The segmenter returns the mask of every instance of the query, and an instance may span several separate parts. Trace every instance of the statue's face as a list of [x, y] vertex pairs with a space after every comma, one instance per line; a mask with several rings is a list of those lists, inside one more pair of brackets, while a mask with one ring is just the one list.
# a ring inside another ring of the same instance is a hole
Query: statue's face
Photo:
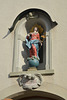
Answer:
[[37, 27], [36, 28], [35, 26], [34, 31], [37, 31]]

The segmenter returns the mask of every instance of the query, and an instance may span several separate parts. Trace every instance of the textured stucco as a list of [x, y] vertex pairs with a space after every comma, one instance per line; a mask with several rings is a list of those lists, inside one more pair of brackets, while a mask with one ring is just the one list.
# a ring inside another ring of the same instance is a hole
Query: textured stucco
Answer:
[[[52, 69], [54, 69], [54, 73], [56, 73], [52, 76], [44, 76], [44, 83], [47, 82], [53, 84], [55, 84], [65, 89], [66, 92], [67, 86], [67, 0], [37, 0], [39, 1], [35, 0], [0, 0], [0, 91], [3, 91], [3, 89], [7, 88], [15, 84], [17, 84], [16, 78], [9, 78], [8, 75], [12, 70], [12, 66], [13, 52], [13, 46], [14, 36], [13, 32], [5, 38], [3, 40], [3, 37], [7, 34], [9, 26], [10, 28], [12, 24], [12, 23], [18, 14], [25, 10], [29, 8], [37, 8], [41, 9], [45, 11], [51, 16], [52, 20], [53, 20], [58, 22], [58, 26], [57, 26], [53, 29], [51, 30], [52, 36]], [[61, 95], [63, 94], [63, 96], [67, 94], [62, 93], [65, 91], [61, 91], [62, 94]], [[51, 88], [53, 88], [49, 86], [49, 90]], [[56, 90], [56, 94], [57, 92], [59, 90]], [[47, 91], [47, 88], [46, 89]]]

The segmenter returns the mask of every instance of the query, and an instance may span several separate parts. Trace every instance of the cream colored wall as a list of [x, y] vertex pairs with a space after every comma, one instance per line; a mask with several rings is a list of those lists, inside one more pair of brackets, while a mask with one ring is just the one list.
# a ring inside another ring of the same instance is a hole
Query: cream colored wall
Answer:
[[67, 76], [66, 78], [67, 74], [67, 32], [66, 34], [67, 30], [67, 0], [0, 0], [0, 88], [1, 92], [2, 90], [11, 86], [15, 84], [17, 84], [16, 78], [8, 78], [8, 74], [12, 71], [12, 66], [13, 50], [13, 44], [14, 34], [12, 33], [6, 37], [7, 38], [2, 39], [7, 33], [8, 32], [8, 28], [11, 27], [12, 23], [18, 14], [27, 9], [32, 8], [38, 8], [44, 10], [51, 16], [52, 20], [56, 21], [58, 22], [58, 26], [57, 26], [53, 29], [51, 30], [52, 36], [52, 67], [54, 70], [55, 74], [52, 76], [44, 76], [44, 82], [49, 82], [47, 83], [55, 84], [63, 88], [67, 89]]

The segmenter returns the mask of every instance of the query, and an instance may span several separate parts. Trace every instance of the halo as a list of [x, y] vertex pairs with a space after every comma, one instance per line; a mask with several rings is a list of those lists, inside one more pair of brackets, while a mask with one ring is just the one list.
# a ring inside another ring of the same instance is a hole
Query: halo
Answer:
[[33, 25], [30, 31], [31, 32], [33, 32], [35, 27], [39, 28], [38, 29], [38, 31], [40, 35], [44, 32], [44, 28], [40, 25], [38, 24], [34, 24], [36, 25]]

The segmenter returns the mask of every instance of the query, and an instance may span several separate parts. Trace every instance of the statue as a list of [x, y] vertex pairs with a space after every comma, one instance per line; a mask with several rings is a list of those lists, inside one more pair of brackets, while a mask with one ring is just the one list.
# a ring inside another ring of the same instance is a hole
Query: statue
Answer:
[[28, 56], [27, 61], [29, 61], [30, 68], [31, 67], [38, 67], [39, 65], [39, 59], [40, 61], [39, 54], [39, 45], [42, 45], [40, 38], [40, 36], [38, 32], [38, 28], [36, 27], [34, 27], [34, 32], [29, 33], [26, 37], [25, 42], [26, 40], [26, 46], [29, 50], [29, 58]]

